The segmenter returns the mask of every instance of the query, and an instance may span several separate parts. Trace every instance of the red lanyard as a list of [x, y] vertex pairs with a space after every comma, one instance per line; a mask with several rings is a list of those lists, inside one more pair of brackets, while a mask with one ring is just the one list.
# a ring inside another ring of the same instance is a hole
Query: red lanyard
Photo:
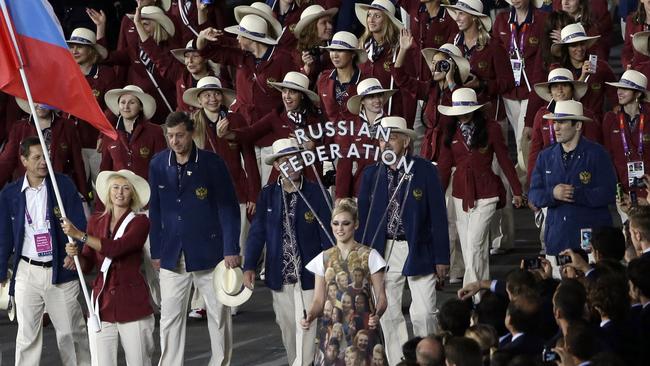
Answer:
[[[517, 53], [517, 49], [516, 34], [517, 32], [515, 23], [510, 23], [511, 32], [510, 47], [509, 49], [511, 57], [514, 56], [518, 58]], [[519, 55], [523, 59], [524, 50], [525, 44], [524, 40], [525, 38], [525, 34], [530, 23], [525, 23], [522, 27], [520, 33], [520, 40], [518, 49], [519, 51]]]
[[[625, 129], [625, 116], [622, 111], [619, 115], [619, 128], [622, 142], [624, 150], [625, 155], [629, 160], [630, 150], [627, 141]], [[643, 160], [643, 136], [645, 121], [645, 115], [642, 113], [640, 113], [640, 119], [638, 129], [639, 142], [637, 147], [639, 158]]]

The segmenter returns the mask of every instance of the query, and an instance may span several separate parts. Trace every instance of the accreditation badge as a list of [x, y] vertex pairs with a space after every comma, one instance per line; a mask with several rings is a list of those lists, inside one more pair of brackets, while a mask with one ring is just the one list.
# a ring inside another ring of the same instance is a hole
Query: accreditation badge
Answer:
[[48, 229], [47, 225], [40, 228], [35, 229], [34, 234], [34, 241], [36, 249], [37, 254], [39, 257], [43, 257], [52, 255], [52, 243], [51, 236]]
[[515, 83], [515, 86], [520, 86], [521, 82], [522, 75], [523, 69], [523, 64], [521, 60], [519, 59], [510, 59], [511, 65], [512, 70]]
[[643, 179], [645, 173], [644, 170], [644, 162], [642, 161], [627, 162], [628, 184], [629, 187], [633, 187], [637, 186], [634, 183], [635, 177], [639, 181]]

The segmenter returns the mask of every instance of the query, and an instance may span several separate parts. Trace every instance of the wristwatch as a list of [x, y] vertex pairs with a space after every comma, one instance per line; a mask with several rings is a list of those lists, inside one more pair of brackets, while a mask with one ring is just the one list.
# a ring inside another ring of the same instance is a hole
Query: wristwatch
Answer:
[[81, 243], [84, 244], [87, 242], [88, 238], [88, 234], [86, 233], [85, 232], [80, 240]]

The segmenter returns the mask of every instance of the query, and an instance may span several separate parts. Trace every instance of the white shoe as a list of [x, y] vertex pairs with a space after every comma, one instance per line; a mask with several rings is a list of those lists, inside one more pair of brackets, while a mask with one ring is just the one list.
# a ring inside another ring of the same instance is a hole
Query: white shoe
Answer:
[[204, 309], [192, 309], [188, 315], [188, 317], [192, 319], [201, 320], [206, 318], [206, 310]]
[[462, 278], [458, 278], [454, 277], [455, 278], [450, 278], [449, 280], [449, 284], [457, 284], [461, 283], [463, 279]]
[[496, 255], [505, 254], [507, 251], [505, 249], [497, 248], [494, 248], [490, 249], [490, 255]]
[[231, 316], [236, 316], [238, 313], [238, 308], [240, 307], [236, 306], [231, 306], [233, 307], [230, 307], [231, 312]]

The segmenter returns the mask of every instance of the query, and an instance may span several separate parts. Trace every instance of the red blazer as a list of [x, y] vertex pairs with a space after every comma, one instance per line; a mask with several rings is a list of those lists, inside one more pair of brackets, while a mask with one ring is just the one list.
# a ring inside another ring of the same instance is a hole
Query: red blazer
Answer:
[[[629, 192], [629, 188], [627, 170], [627, 163], [633, 161], [643, 161], [646, 173], [650, 171], [650, 114], [648, 111], [650, 107], [650, 103], [644, 103], [642, 109], [645, 116], [644, 128], [642, 132], [641, 142], [639, 136], [639, 129], [640, 125], [638, 122], [634, 130], [631, 131], [627, 122], [625, 122], [625, 135], [630, 154], [629, 161], [626, 157], [620, 129], [619, 114], [612, 111], [606, 113], [603, 120], [603, 128], [604, 144], [612, 159], [617, 175], [619, 183], [621, 182], [625, 192]], [[643, 154], [639, 156], [639, 148], [642, 143]], [[639, 195], [645, 196], [645, 190], [639, 190]]]
[[[361, 137], [357, 136], [361, 128], [361, 119], [357, 116], [354, 120], [354, 125], [355, 133], [342, 136], [337, 134], [334, 138], [334, 142], [340, 146], [340, 154], [345, 157], [339, 159], [336, 166], [336, 198], [357, 197], [360, 191], [360, 186], [363, 175], [363, 170], [368, 166], [377, 162], [372, 159], [365, 159], [366, 151], [363, 147], [363, 144], [373, 145], [378, 146], [378, 141], [364, 136]], [[352, 144], [356, 146], [359, 152], [360, 158], [348, 158], [346, 157]], [[356, 171], [352, 174], [353, 165], [356, 161], [357, 166]], [[367, 152], [371, 158], [374, 156], [374, 151]]]
[[[50, 157], [55, 172], [68, 175], [76, 185], [78, 191], [87, 198], [89, 193], [84, 166], [81, 153], [81, 144], [73, 121], [57, 115], [52, 124], [52, 137], [50, 149]], [[11, 180], [25, 174], [25, 169], [20, 160], [19, 147], [20, 143], [24, 138], [37, 135], [36, 127], [31, 120], [16, 121], [0, 156], [0, 188]]]
[[321, 106], [328, 121], [337, 122], [341, 120], [349, 121], [357, 117], [348, 111], [347, 106], [347, 100], [356, 94], [357, 83], [364, 78], [361, 72], [358, 73], [357, 78], [352, 80], [347, 86], [346, 96], [340, 105], [336, 100], [335, 93], [335, 80], [331, 78], [335, 70], [333, 69], [322, 71], [317, 80], [316, 89], [321, 101]]
[[[527, 28], [523, 34], [524, 38], [523, 56], [524, 60], [525, 70], [532, 91], [533, 85], [532, 74], [533, 74], [537, 56], [543, 34], [544, 24], [547, 16], [545, 12], [538, 9], [533, 9], [531, 4], [531, 10], [533, 11], [532, 22], [526, 26]], [[492, 30], [492, 37], [507, 53], [511, 46], [511, 25], [509, 22], [511, 11], [506, 11], [498, 14], [494, 23]], [[514, 100], [523, 100], [528, 98], [529, 92], [522, 73], [520, 85], [512, 88], [509, 92], [505, 93], [503, 97]], [[517, 47], [521, 47], [520, 39], [521, 41], [522, 31], [518, 31], [515, 35]]]
[[[530, 148], [528, 159], [527, 182], [530, 182], [531, 176], [535, 166], [539, 152], [547, 147], [551, 144], [550, 135], [556, 136], [551, 123], [549, 126], [549, 120], [544, 120], [542, 116], [551, 112], [544, 106], [539, 109], [535, 115]], [[584, 113], [585, 116], [590, 118], [594, 121], [583, 123], [583, 136], [592, 141], [603, 144], [602, 128], [600, 120], [596, 117], [592, 111], [585, 109]]]
[[441, 17], [437, 18], [430, 18], [429, 13], [419, 11], [421, 5], [423, 5], [420, 0], [401, 0], [397, 3], [406, 10], [410, 16], [410, 29], [418, 49], [418, 57], [408, 62], [415, 61], [416, 77], [423, 81], [431, 79], [431, 73], [428, 62], [421, 54], [420, 50], [427, 48], [438, 48], [449, 41], [458, 31], [457, 23], [453, 20], [444, 7], [441, 6]]
[[0, 143], [5, 142], [9, 136], [13, 128], [14, 124], [18, 121], [23, 118], [24, 113], [18, 106], [15, 101], [14, 97], [4, 93], [0, 91]]
[[[292, 52], [296, 49], [298, 41], [293, 32], [294, 28], [300, 19], [301, 12], [310, 4], [305, 4], [298, 6], [294, 1], [294, 8], [287, 13], [283, 21], [280, 22], [283, 28], [283, 32], [278, 43], [278, 47], [286, 50]], [[269, 4], [273, 10], [275, 18], [279, 20], [279, 0], [275, 0], [272, 4]]]
[[[580, 101], [585, 109], [589, 109], [601, 120], [604, 113], [604, 107], [605, 97], [609, 100], [610, 105], [618, 105], [618, 99], [616, 93], [616, 88], [608, 86], [604, 82], [617, 82], [619, 79], [615, 77], [614, 72], [606, 61], [599, 58], [597, 65], [597, 73], [591, 74], [587, 82], [588, 87], [587, 92]], [[568, 69], [573, 71], [574, 79], [579, 79], [582, 69], [576, 69], [569, 65]], [[559, 65], [552, 65], [552, 70]]]
[[[190, 0], [191, 5], [187, 13], [187, 17], [189, 24], [197, 33], [204, 29], [211, 27], [218, 29], [223, 29], [226, 24], [223, 14], [225, 14], [225, 2], [215, 2], [210, 6], [208, 8], [208, 13], [206, 22], [199, 26], [198, 23], [198, 14], [195, 0]], [[175, 29], [176, 30], [174, 38], [183, 45], [196, 37], [189, 27], [184, 24], [180, 15], [179, 5], [179, 1], [173, 1], [167, 14], [174, 23]]]
[[[127, 226], [121, 238], [114, 240], [110, 232], [111, 215], [103, 215], [103, 213], [94, 213], [88, 221], [87, 231], [88, 235], [100, 238], [102, 249], [98, 252], [86, 245], [82, 249], [81, 255], [83, 272], [88, 273], [95, 267], [100, 269], [105, 257], [113, 258], [108, 272], [107, 281], [99, 301], [99, 311], [101, 320], [112, 323], [123, 323], [141, 319], [154, 313], [149, 301], [149, 291], [145, 280], [139, 269], [143, 259], [142, 251], [149, 232], [149, 219], [144, 215], [137, 215]], [[94, 302], [103, 284], [103, 275], [99, 273], [93, 283]], [[114, 228], [115, 233], [130, 211], [120, 217]]]
[[[257, 164], [257, 160], [254, 148], [252, 143], [238, 143], [218, 138], [214, 129], [207, 128], [204, 149], [210, 151], [214, 152], [224, 159], [234, 185], [237, 195], [239, 203], [256, 202], [261, 186], [261, 180]], [[231, 129], [244, 128], [248, 125], [241, 115], [237, 113], [228, 113], [226, 117], [228, 119]], [[242, 167], [242, 159], [244, 164]]]
[[425, 101], [423, 123], [425, 126], [425, 134], [422, 141], [420, 155], [428, 160], [437, 161], [439, 156], [440, 146], [442, 142], [442, 137], [447, 124], [451, 122], [453, 118], [440, 114], [437, 108], [438, 105], [451, 105], [451, 99], [452, 91], [448, 89], [440, 90], [438, 84], [431, 81], [419, 81], [409, 76], [399, 68], [394, 68], [396, 80], [398, 87], [405, 89], [409, 93], [416, 96], [416, 99]]
[[117, 171], [123, 169], [128, 169], [145, 179], [148, 179], [149, 163], [156, 153], [167, 148], [167, 143], [160, 126], [155, 125], [148, 121], [143, 120], [136, 123], [130, 141], [124, 131], [118, 131], [118, 139], [114, 141], [102, 134], [102, 160], [100, 166], [100, 171], [109, 170]]
[[[634, 20], [636, 13], [632, 13], [626, 17], [626, 28], [623, 48], [621, 52], [621, 64], [625, 70], [629, 64], [636, 69], [636, 66], [646, 61], [650, 61], [650, 57], [649, 57], [638, 52], [634, 49], [632, 42], [633, 35], [639, 32], [650, 30], [650, 27], [636, 22]], [[650, 15], [646, 15], [647, 18]]]
[[[390, 89], [394, 62], [392, 49], [385, 48], [378, 59], [374, 62], [370, 59], [359, 66], [364, 78], [368, 78], [372, 77], [377, 78], [385, 89]], [[385, 103], [384, 110], [388, 115], [401, 116], [405, 118], [409, 127], [412, 128], [414, 123], [416, 108], [416, 101], [413, 96], [400, 90], [392, 96], [392, 104], [390, 114], [388, 110], [389, 102]], [[411, 62], [407, 62], [403, 67], [405, 72], [414, 77], [416, 76], [417, 72], [415, 68], [415, 64]], [[422, 57], [415, 46], [409, 49], [407, 59], [410, 60], [415, 60]], [[395, 82], [391, 88], [396, 89]], [[398, 52], [397, 48], [394, 52]]]
[[469, 149], [465, 143], [459, 128], [457, 128], [450, 147], [442, 143], [438, 167], [443, 187], [446, 191], [451, 175], [451, 167], [456, 166], [453, 182], [452, 196], [463, 200], [463, 207], [465, 212], [474, 207], [475, 200], [495, 197], [499, 197], [499, 208], [505, 204], [505, 189], [501, 180], [492, 170], [492, 162], [495, 155], [499, 164], [511, 186], [514, 195], [522, 195], [522, 189], [513, 164], [508, 155], [508, 150], [505, 144], [500, 126], [496, 122], [488, 120], [486, 127], [488, 131], [488, 141], [486, 147]]
[[[254, 56], [250, 53], [243, 51], [237, 47], [231, 47], [213, 42], [200, 52], [203, 56], [222, 64], [236, 67], [235, 85], [237, 85], [236, 102], [230, 107], [232, 111], [240, 113], [249, 124], [253, 124], [282, 104], [280, 92], [267, 84], [268, 81], [282, 81], [286, 73], [298, 70], [298, 66], [294, 64], [291, 53], [279, 47], [274, 48], [269, 59], [256, 66]], [[266, 145], [261, 146], [271, 145], [272, 141]]]
[[320, 55], [319, 57], [315, 57], [315, 61], [312, 65], [309, 73], [304, 72], [304, 65], [302, 59], [302, 52], [297, 49], [292, 50], [292, 55], [294, 59], [294, 63], [301, 66], [300, 71], [301, 72], [309, 77], [310, 81], [310, 88], [314, 89], [318, 77], [322, 71], [326, 70], [330, 70], [334, 68], [334, 67], [329, 56], [329, 52], [326, 50], [319, 49]]

